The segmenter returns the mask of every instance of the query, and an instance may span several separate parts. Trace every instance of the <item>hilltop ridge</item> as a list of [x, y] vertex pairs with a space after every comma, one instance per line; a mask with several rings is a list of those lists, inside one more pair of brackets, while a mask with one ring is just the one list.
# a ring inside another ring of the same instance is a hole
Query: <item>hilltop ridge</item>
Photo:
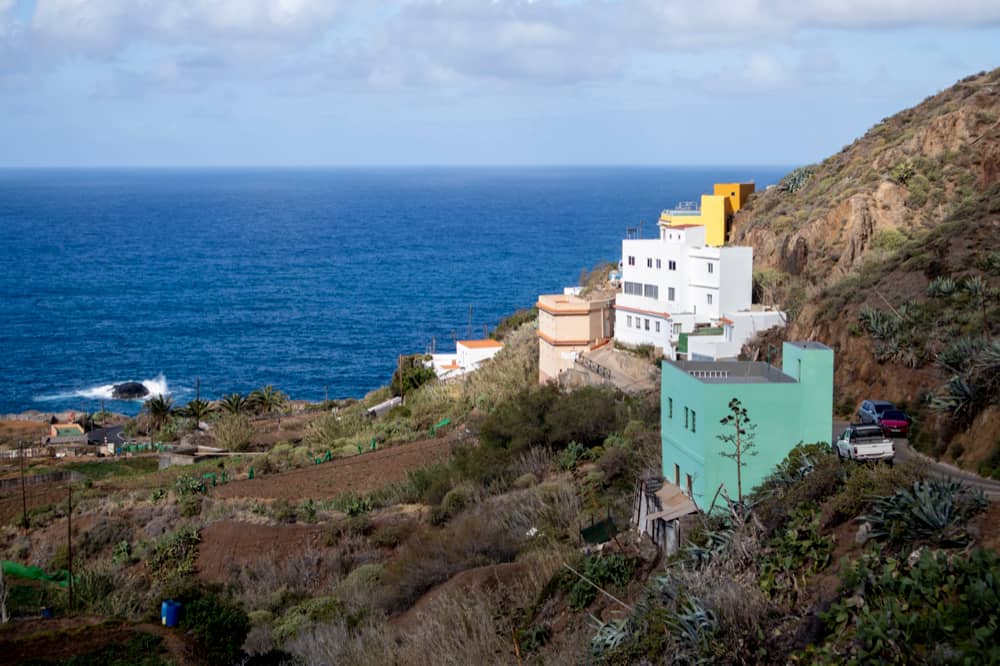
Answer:
[[[971, 418], [952, 423], [930, 408], [956, 370], [945, 362], [948, 350], [961, 339], [991, 339], [997, 331], [998, 261], [995, 245], [1000, 233], [1000, 68], [966, 78], [915, 106], [882, 120], [863, 136], [820, 163], [796, 169], [775, 186], [757, 194], [735, 218], [732, 242], [754, 246], [757, 292], [784, 304], [792, 315], [787, 338], [817, 338], [829, 342], [837, 352], [836, 399], [845, 417], [865, 397], [883, 397], [905, 403], [923, 423], [923, 449], [973, 468], [988, 463], [1000, 440], [1000, 416], [993, 397], [984, 396]], [[959, 286], [979, 278], [987, 288], [980, 298], [959, 295], [946, 302], [931, 295], [934, 281], [952, 281]], [[871, 317], [887, 317], [891, 331], [869, 326]]]

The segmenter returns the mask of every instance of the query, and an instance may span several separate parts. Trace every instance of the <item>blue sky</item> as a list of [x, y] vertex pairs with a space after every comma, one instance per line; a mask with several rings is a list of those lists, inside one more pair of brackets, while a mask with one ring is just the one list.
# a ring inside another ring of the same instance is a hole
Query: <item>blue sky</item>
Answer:
[[0, 166], [222, 165], [623, 164], [799, 164], [817, 161], [853, 140], [873, 124], [972, 73], [1000, 66], [1000, 3], [996, 0], [707, 0], [701, 1], [465, 0], [0, 0]]

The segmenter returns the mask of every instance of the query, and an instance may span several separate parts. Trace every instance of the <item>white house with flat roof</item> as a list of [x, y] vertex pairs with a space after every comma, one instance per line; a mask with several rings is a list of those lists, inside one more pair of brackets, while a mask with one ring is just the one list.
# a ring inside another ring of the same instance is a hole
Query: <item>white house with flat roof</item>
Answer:
[[482, 363], [494, 357], [504, 347], [501, 342], [490, 339], [482, 340], [460, 340], [456, 342], [456, 354], [432, 354], [429, 364], [435, 371], [439, 379], [447, 379], [460, 376], [478, 369]]
[[659, 237], [654, 239], [625, 239], [622, 243], [622, 290], [615, 298], [615, 340], [634, 346], [649, 344], [662, 350], [668, 358], [675, 360], [677, 343], [682, 333], [690, 333], [700, 326], [719, 326], [724, 317], [734, 321], [734, 314], [751, 311], [753, 251], [751, 247], [712, 247], [705, 243], [705, 227], [701, 225], [661, 226]]

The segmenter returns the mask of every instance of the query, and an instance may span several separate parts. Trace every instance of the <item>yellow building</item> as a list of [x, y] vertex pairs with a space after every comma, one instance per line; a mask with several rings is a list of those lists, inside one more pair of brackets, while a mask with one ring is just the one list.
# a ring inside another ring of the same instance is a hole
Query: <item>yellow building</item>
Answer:
[[579, 353], [603, 344], [613, 336], [613, 298], [602, 297], [589, 299], [570, 295], [547, 294], [539, 296], [537, 306], [539, 315], [538, 324], [539, 350], [539, 383], [557, 379], [563, 371], [572, 368]]
[[731, 228], [733, 214], [744, 206], [755, 189], [754, 183], [715, 183], [713, 194], [702, 194], [699, 208], [682, 208], [671, 210], [664, 210], [661, 214], [659, 222], [660, 227], [672, 227], [688, 225], [699, 225], [705, 227], [706, 244], [712, 246], [723, 246], [728, 240]]

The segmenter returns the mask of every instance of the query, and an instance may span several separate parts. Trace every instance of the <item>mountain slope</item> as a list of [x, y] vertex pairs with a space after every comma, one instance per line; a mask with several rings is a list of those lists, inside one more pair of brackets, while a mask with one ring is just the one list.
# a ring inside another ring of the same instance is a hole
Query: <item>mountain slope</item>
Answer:
[[[837, 353], [836, 400], [845, 414], [866, 397], [883, 397], [904, 403], [919, 417], [919, 445], [935, 454], [956, 459], [967, 467], [1000, 466], [1000, 414], [996, 383], [969, 361], [958, 363], [954, 359], [973, 358], [1000, 333], [1000, 69], [969, 77], [914, 107], [882, 121], [859, 139], [822, 163], [793, 171], [781, 183], [756, 196], [734, 221], [733, 243], [753, 245], [759, 294], [782, 303], [794, 316], [786, 336], [816, 338], [833, 346]], [[954, 377], [967, 377], [977, 393], [967, 407], [942, 408], [950, 393], [942, 387]]]

